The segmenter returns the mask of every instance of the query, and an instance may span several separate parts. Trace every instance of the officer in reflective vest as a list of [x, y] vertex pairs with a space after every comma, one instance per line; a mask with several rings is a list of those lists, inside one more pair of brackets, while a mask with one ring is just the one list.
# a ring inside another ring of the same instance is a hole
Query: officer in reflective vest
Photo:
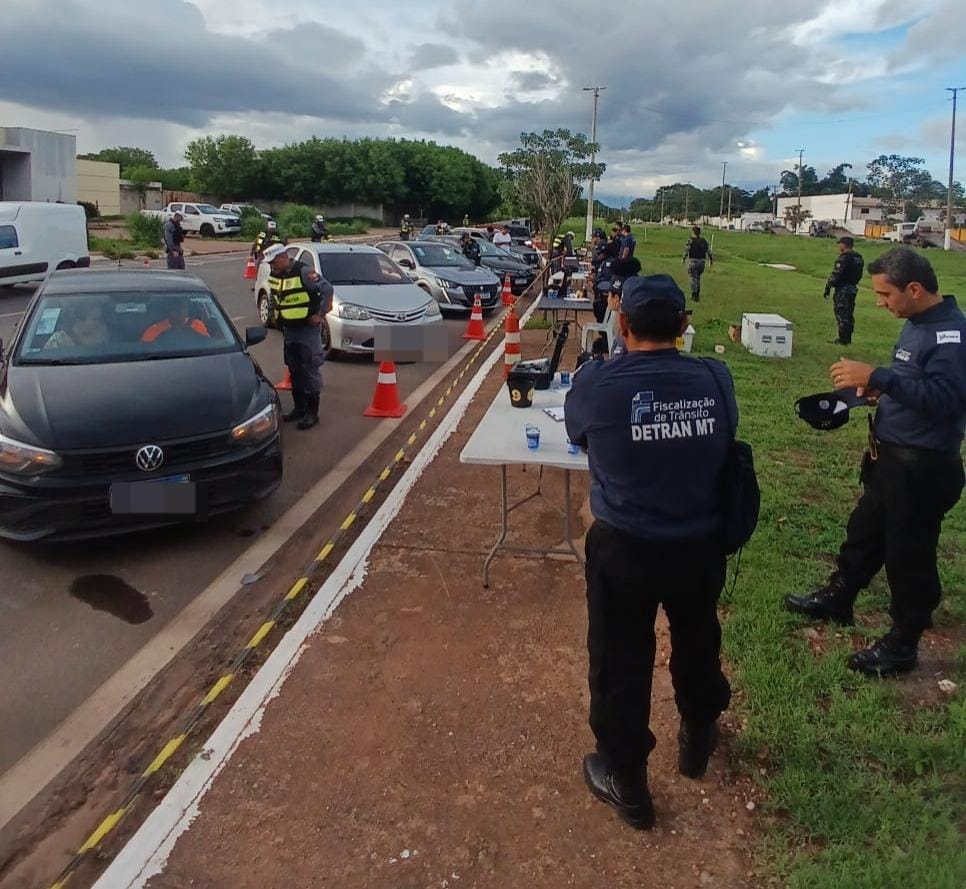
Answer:
[[321, 335], [323, 317], [328, 310], [333, 294], [332, 285], [311, 268], [290, 258], [284, 245], [276, 245], [266, 249], [264, 258], [270, 265], [269, 283], [277, 322], [282, 327], [284, 342], [284, 360], [291, 377], [293, 409], [283, 417], [286, 422], [296, 421], [298, 430], [306, 430], [318, 424], [321, 381], [320, 369], [324, 359]]
[[279, 236], [277, 229], [277, 224], [273, 221], [267, 221], [266, 228], [257, 235], [249, 254], [255, 257], [256, 265], [261, 262], [264, 257], [264, 252], [271, 246], [283, 243], [283, 239]]

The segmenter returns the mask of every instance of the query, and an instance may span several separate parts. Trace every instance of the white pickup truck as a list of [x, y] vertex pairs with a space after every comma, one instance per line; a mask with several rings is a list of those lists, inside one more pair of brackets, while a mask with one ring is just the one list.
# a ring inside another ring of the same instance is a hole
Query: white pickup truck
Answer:
[[936, 246], [942, 246], [943, 232], [943, 226], [942, 222], [930, 222], [921, 218], [914, 222], [903, 222], [898, 224], [891, 230], [881, 235], [885, 239], [897, 243], [923, 247]]
[[175, 213], [182, 213], [182, 228], [187, 233], [199, 234], [203, 237], [212, 237], [220, 235], [239, 234], [241, 230], [241, 220], [239, 216], [217, 208], [210, 204], [198, 203], [172, 202], [165, 209], [155, 211], [147, 210], [141, 211], [142, 215], [158, 217], [166, 221]]

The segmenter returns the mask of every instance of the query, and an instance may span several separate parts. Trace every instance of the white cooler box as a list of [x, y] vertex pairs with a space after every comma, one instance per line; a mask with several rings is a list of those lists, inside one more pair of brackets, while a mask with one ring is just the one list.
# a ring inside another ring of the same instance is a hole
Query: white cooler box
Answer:
[[765, 314], [747, 313], [742, 315], [741, 342], [751, 353], [760, 356], [789, 358], [792, 354], [793, 324], [778, 314]]

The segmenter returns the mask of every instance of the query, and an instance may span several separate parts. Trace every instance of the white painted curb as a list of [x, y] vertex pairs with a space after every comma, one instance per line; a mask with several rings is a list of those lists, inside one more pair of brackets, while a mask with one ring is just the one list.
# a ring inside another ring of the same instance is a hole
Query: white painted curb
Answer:
[[[299, 619], [283, 638], [197, 755], [167, 794], [94, 885], [93, 889], [140, 889], [153, 877], [162, 873], [176, 842], [200, 813], [200, 802], [242, 741], [260, 730], [262, 717], [270, 701], [280, 693], [283, 684], [297, 664], [308, 643], [308, 638], [325, 622], [345, 596], [360, 586], [364, 580], [370, 553], [402, 506], [409, 492], [459, 423], [487, 375], [504, 353], [497, 347], [484, 362], [410, 465], [396, 486], [311, 601]], [[539, 300], [535, 299], [520, 321], [523, 326]]]

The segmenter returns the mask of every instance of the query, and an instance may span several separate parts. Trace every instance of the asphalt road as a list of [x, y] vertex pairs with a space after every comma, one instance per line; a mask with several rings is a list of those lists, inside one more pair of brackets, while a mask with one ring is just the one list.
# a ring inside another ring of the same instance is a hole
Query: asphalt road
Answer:
[[[372, 430], [374, 421], [362, 416], [375, 386], [376, 367], [371, 360], [352, 359], [326, 363], [323, 370], [322, 424], [309, 432], [293, 432], [285, 436], [285, 476], [281, 489], [266, 501], [237, 514], [217, 518], [205, 526], [164, 529], [95, 542], [63, 545], [16, 545], [0, 541], [0, 689], [0, 776], [52, 730], [190, 602], [262, 533]], [[249, 282], [242, 280], [243, 259], [209, 256], [188, 260], [188, 269], [197, 273], [211, 286], [239, 330], [258, 323]], [[0, 336], [7, 344], [32, 293], [32, 288], [0, 289]], [[272, 331], [268, 340], [251, 350], [269, 377], [278, 380], [283, 373], [281, 335]], [[438, 365], [421, 363], [396, 367], [403, 399], [434, 372]], [[465, 319], [446, 319], [451, 355], [461, 348]], [[103, 603], [88, 604], [91, 592], [107, 595]]]

